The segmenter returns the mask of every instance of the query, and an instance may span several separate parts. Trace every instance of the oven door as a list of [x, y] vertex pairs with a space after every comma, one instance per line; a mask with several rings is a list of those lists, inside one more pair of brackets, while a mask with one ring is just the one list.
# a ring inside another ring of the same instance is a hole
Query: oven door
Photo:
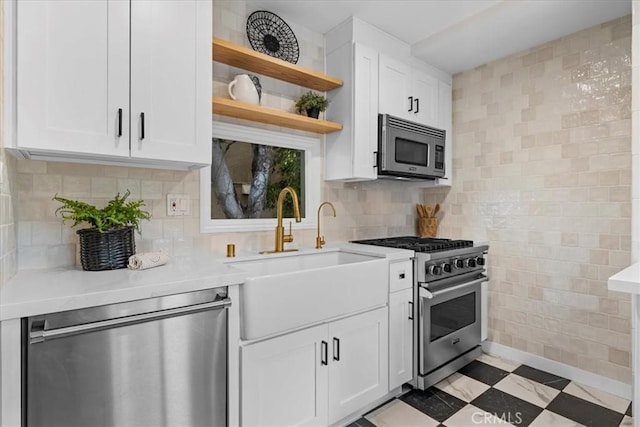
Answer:
[[489, 279], [485, 275], [477, 276], [465, 282], [440, 287], [434, 286], [427, 288], [420, 285], [419, 292], [420, 305], [419, 312], [419, 320], [420, 360], [419, 367], [421, 375], [425, 375], [478, 345], [481, 341], [481, 284]]

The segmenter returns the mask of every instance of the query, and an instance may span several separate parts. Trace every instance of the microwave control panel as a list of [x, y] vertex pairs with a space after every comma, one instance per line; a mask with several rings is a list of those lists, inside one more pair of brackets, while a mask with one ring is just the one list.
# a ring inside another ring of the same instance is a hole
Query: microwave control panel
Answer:
[[444, 170], [444, 149], [445, 149], [443, 145], [435, 145], [434, 161], [434, 165], [435, 169], [440, 170]]

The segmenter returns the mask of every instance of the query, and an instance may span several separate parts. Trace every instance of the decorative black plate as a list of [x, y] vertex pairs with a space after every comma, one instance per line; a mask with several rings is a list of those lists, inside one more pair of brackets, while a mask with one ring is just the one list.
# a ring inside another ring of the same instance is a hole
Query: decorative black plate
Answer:
[[257, 51], [296, 64], [299, 58], [299, 48], [297, 40], [293, 32], [286, 22], [276, 15], [267, 11], [256, 11], [248, 17], [246, 27], [248, 39], [253, 49]]

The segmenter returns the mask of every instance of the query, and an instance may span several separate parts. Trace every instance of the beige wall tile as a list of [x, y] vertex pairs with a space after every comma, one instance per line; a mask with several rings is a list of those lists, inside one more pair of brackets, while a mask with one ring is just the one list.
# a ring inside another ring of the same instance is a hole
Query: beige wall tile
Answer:
[[[454, 76], [453, 85], [455, 89], [453, 139], [454, 176], [458, 178], [446, 194], [425, 190], [427, 202], [440, 202], [444, 213], [440, 228], [452, 237], [479, 239], [488, 239], [491, 282], [489, 298], [489, 335], [492, 340], [627, 383], [631, 381], [628, 359], [630, 336], [630, 303], [607, 291], [606, 278], [628, 264], [630, 257], [630, 163], [631, 151], [630, 128], [630, 20], [626, 17], [488, 64], [494, 72], [490, 78], [478, 68]], [[611, 28], [617, 28], [613, 38]], [[486, 107], [492, 105], [491, 115]]]

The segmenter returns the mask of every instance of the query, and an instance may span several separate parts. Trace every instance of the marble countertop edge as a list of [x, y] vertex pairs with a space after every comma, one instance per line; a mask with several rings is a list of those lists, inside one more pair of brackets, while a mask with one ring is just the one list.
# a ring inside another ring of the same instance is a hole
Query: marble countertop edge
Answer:
[[640, 294], [640, 263], [635, 263], [610, 277], [607, 282], [609, 290], [636, 294]]

